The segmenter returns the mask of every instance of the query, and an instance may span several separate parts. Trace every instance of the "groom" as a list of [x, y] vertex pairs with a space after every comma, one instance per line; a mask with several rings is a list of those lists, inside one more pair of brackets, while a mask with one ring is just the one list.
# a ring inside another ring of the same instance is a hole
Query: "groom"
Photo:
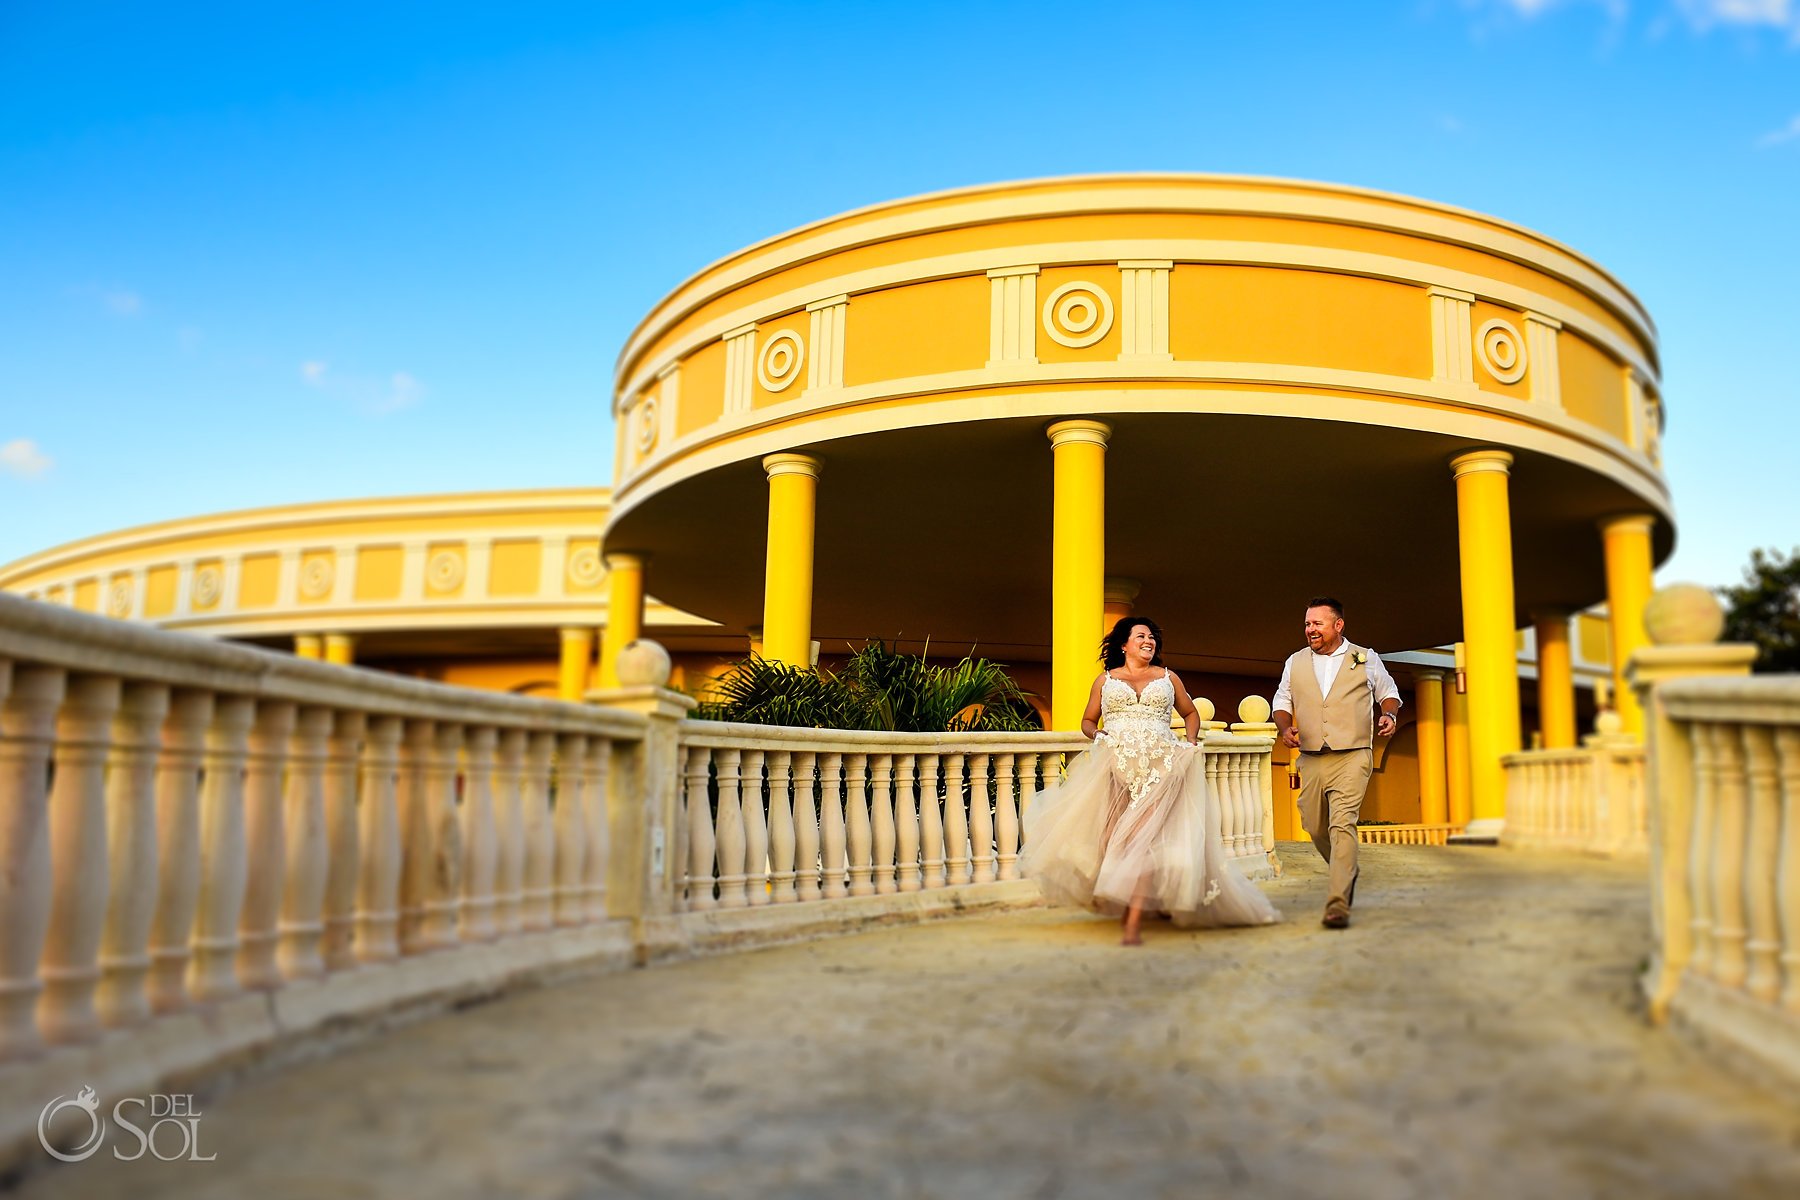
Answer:
[[1347, 928], [1357, 877], [1357, 820], [1372, 769], [1374, 735], [1391, 736], [1397, 728], [1401, 702], [1394, 680], [1374, 652], [1344, 640], [1343, 606], [1335, 598], [1320, 596], [1309, 601], [1304, 618], [1308, 648], [1289, 656], [1271, 705], [1281, 743], [1298, 751], [1302, 823], [1329, 867], [1329, 891], [1322, 924], [1331, 928]]

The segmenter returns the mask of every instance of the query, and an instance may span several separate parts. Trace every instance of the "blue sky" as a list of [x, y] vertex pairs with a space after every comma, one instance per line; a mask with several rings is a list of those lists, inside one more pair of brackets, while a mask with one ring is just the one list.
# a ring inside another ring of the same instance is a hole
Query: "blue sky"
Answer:
[[605, 4], [100, 4], [0, 1], [0, 563], [61, 542], [142, 522], [267, 504], [373, 495], [608, 482], [610, 368], [626, 333], [661, 295], [695, 269], [744, 244], [836, 211], [909, 194], [987, 181], [1089, 171], [1167, 169], [1291, 176], [1393, 190], [1497, 214], [1570, 244], [1610, 268], [1645, 301], [1661, 327], [1669, 419], [1665, 461], [1681, 519], [1681, 544], [1660, 578], [1735, 582], [1752, 546], [1800, 546], [1800, 390], [1793, 364], [1800, 272], [1800, 0], [1405, 0], [1391, 4]]

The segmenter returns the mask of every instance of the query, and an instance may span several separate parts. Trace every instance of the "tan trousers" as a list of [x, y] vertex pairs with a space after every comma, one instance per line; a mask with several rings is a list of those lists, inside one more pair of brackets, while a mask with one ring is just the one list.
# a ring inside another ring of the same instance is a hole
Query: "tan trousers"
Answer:
[[1349, 905], [1353, 900], [1358, 871], [1357, 858], [1358, 845], [1357, 820], [1372, 771], [1372, 752], [1371, 748], [1298, 755], [1300, 782], [1299, 804], [1304, 828], [1329, 866], [1328, 905], [1335, 900]]

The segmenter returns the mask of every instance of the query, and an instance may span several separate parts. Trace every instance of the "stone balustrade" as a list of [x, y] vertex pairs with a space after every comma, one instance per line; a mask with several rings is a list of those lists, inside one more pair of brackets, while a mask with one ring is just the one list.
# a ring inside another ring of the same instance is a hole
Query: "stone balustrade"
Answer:
[[1461, 832], [1462, 827], [1451, 824], [1394, 824], [1390, 825], [1359, 825], [1357, 830], [1359, 844], [1446, 846], [1451, 837]]
[[1648, 848], [1648, 822], [1644, 771], [1645, 749], [1634, 736], [1606, 732], [1590, 735], [1583, 748], [1526, 750], [1503, 756], [1507, 786], [1506, 821], [1501, 844], [1518, 848], [1559, 849], [1606, 855], [1645, 853]]
[[1800, 1088], [1800, 677], [1670, 679], [1655, 686], [1651, 752], [1655, 781], [1652, 876], [1656, 930], [1655, 954], [1645, 982], [1654, 1016], [1673, 1015], [1711, 1048], [1772, 1070], [1787, 1088]]

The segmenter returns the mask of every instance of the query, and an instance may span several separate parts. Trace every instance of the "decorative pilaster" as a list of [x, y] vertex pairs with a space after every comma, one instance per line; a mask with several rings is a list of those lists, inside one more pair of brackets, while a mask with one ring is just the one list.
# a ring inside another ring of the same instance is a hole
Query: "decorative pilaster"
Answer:
[[639, 431], [638, 450], [640, 457], [647, 456], [659, 444], [668, 445], [675, 436], [677, 416], [679, 410], [681, 382], [680, 363], [678, 359], [669, 363], [657, 373], [656, 420], [653, 426], [649, 424]]
[[807, 305], [810, 321], [807, 391], [842, 388], [843, 384], [843, 342], [848, 295], [839, 295]]
[[1166, 362], [1172, 359], [1168, 344], [1169, 322], [1169, 274], [1174, 262], [1168, 260], [1124, 260], [1119, 263], [1121, 278], [1121, 301], [1120, 305], [1121, 351], [1119, 357], [1122, 362]]
[[278, 559], [278, 574], [275, 605], [279, 607], [291, 607], [298, 602], [300, 591], [300, 575], [301, 553], [297, 547], [290, 547], [279, 552]]
[[424, 602], [425, 594], [428, 545], [422, 538], [404, 542], [400, 596], [401, 601], [411, 604], [418, 604]]
[[335, 607], [347, 607], [354, 602], [356, 579], [357, 547], [353, 544], [339, 544], [333, 547], [333, 574], [331, 591], [328, 603]]
[[1433, 356], [1433, 381], [1458, 385], [1473, 385], [1473, 350], [1471, 332], [1472, 294], [1433, 286], [1429, 289]]
[[726, 348], [725, 388], [723, 413], [726, 417], [749, 411], [752, 406], [756, 364], [756, 325], [751, 323], [722, 335]]
[[1553, 318], [1529, 311], [1525, 313], [1525, 332], [1530, 373], [1529, 389], [1532, 402], [1556, 408], [1562, 407], [1558, 350], [1558, 334], [1562, 327], [1561, 323]]
[[1036, 365], [1037, 295], [1036, 283], [1039, 272], [1038, 266], [1017, 266], [987, 271], [991, 285], [990, 367]]
[[539, 595], [544, 598], [560, 597], [567, 593], [568, 537], [564, 535], [550, 535], [542, 538], [540, 544], [540, 572]]
[[491, 537], [473, 537], [465, 544], [466, 564], [464, 594], [469, 599], [480, 600], [488, 596], [491, 571], [491, 556], [493, 541]]

